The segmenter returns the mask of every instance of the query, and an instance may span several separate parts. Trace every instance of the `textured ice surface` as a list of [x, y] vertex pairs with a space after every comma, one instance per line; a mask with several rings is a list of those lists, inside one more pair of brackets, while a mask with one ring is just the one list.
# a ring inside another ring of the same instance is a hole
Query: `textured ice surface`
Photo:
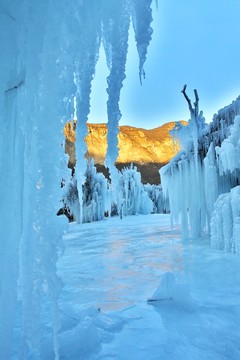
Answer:
[[[239, 279], [240, 265], [239, 258], [227, 253], [211, 250], [209, 241], [195, 242], [181, 241], [180, 229], [169, 231], [170, 215], [144, 215], [122, 218], [115, 218], [100, 222], [78, 226], [72, 223], [64, 239], [65, 252], [58, 265], [59, 272], [63, 277], [65, 284], [60, 297], [60, 307], [69, 317], [78, 318], [86, 325], [85, 316], [89, 317], [88, 326], [93, 332], [97, 332], [99, 341], [95, 349], [90, 346], [91, 336], [86, 333], [84, 345], [77, 342], [76, 347], [87, 346], [90, 352], [81, 358], [101, 360], [110, 359], [156, 360], [160, 359], [177, 360], [199, 360], [204, 359], [239, 360], [240, 354], [239, 340], [240, 336], [239, 325], [240, 307], [239, 303], [240, 289]], [[147, 301], [165, 278], [168, 291], [171, 290], [173, 299], [153, 302], [151, 306]], [[165, 273], [174, 274], [175, 284], [167, 277]], [[76, 333], [81, 329], [76, 326]], [[63, 359], [66, 354], [62, 353]]]

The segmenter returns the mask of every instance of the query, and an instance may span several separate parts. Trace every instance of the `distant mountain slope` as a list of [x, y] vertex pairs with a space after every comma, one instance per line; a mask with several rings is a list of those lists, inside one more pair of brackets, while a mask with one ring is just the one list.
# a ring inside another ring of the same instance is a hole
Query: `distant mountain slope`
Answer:
[[[116, 163], [117, 167], [121, 168], [133, 162], [133, 163], [137, 165], [142, 175], [143, 182], [158, 183], [159, 181], [158, 169], [164, 164], [168, 163], [173, 156], [175, 156], [179, 149], [178, 144], [173, 144], [169, 131], [173, 128], [176, 122], [170, 122], [156, 128], [149, 130], [128, 126], [119, 126], [120, 131], [118, 136], [119, 140], [119, 156]], [[89, 158], [94, 158], [95, 164], [100, 165], [102, 170], [103, 168], [107, 147], [107, 128], [106, 124], [88, 124], [88, 133], [86, 140], [88, 151], [86, 155]], [[65, 125], [64, 131], [66, 138], [66, 151], [69, 155], [69, 165], [70, 167], [74, 166], [76, 161], [75, 158], [74, 143], [75, 139], [74, 124], [70, 122]]]

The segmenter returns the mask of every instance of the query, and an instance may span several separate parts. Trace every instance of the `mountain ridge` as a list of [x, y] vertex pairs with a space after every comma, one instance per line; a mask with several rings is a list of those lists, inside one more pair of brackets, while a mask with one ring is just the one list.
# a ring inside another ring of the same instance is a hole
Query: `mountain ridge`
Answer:
[[[143, 182], [159, 183], [159, 176], [158, 171], [161, 166], [169, 162], [174, 155], [179, 151], [179, 144], [173, 141], [170, 134], [170, 129], [171, 131], [177, 122], [168, 122], [158, 127], [151, 129], [140, 128], [127, 125], [119, 126], [119, 132], [118, 136], [119, 144], [119, 155], [115, 165], [120, 169], [129, 165], [127, 164], [134, 163], [138, 167], [143, 177]], [[87, 123], [88, 133], [85, 139], [87, 149], [86, 158], [93, 158], [97, 168], [104, 169], [104, 165], [107, 146], [107, 124], [103, 123]], [[76, 121], [66, 123], [64, 129], [64, 133], [66, 137], [65, 151], [69, 156], [69, 167], [73, 168], [76, 162], [75, 153], [75, 131]], [[188, 124], [182, 120], [181, 123]], [[152, 172], [154, 168], [154, 176]]]

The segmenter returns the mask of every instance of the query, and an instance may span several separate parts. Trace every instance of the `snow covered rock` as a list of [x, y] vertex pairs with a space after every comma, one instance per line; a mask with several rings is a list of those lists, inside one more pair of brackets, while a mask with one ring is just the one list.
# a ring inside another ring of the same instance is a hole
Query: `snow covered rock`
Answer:
[[68, 360], [66, 359], [72, 360], [84, 358], [92, 352], [96, 350], [101, 344], [100, 333], [99, 329], [95, 326], [94, 320], [87, 316], [83, 321], [79, 322], [77, 326], [73, 328], [59, 334], [60, 351], [61, 359]]
[[58, 336], [60, 347], [60, 358], [65, 360], [69, 359], [71, 360], [86, 359], [90, 359], [93, 353], [100, 349], [101, 344], [111, 341], [115, 333], [119, 332], [123, 329], [124, 322], [123, 318], [117, 314], [103, 313], [100, 309], [92, 307], [79, 311], [68, 305], [62, 303], [61, 318], [61, 328]]
[[163, 301], [168, 302], [171, 306], [175, 306], [188, 312], [192, 312], [197, 310], [197, 306], [196, 301], [192, 298], [187, 285], [183, 284], [177, 284], [175, 278], [174, 274], [171, 272], [166, 272], [161, 279], [160, 285], [154, 292], [151, 298], [149, 298], [147, 302], [155, 305], [159, 305]]
[[175, 277], [173, 273], [171, 272], [167, 272], [162, 276], [161, 280], [160, 285], [154, 292], [151, 298], [147, 300], [150, 302], [153, 301], [165, 300], [169, 300], [173, 298], [173, 294], [175, 285]]

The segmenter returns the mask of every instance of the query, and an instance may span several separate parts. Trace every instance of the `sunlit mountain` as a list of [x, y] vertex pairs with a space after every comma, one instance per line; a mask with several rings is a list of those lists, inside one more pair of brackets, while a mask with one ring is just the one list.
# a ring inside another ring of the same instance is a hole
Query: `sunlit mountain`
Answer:
[[[169, 122], [159, 127], [149, 130], [128, 126], [119, 126], [120, 131], [118, 136], [119, 142], [119, 156], [115, 165], [120, 169], [133, 162], [137, 166], [142, 175], [142, 182], [159, 183], [159, 176], [158, 171], [160, 167], [169, 162], [172, 157], [175, 156], [179, 149], [179, 145], [175, 142], [173, 143], [171, 136], [169, 132], [175, 126], [176, 122]], [[88, 135], [86, 136], [87, 152], [86, 157], [93, 158], [98, 169], [104, 172], [104, 163], [107, 147], [107, 128], [106, 124], [88, 124]], [[75, 154], [75, 149], [74, 144], [75, 140], [74, 123], [68, 122], [63, 130], [66, 137], [66, 151], [69, 155], [69, 167], [73, 167], [76, 163]], [[183, 124], [187, 122], [182, 121]]]

